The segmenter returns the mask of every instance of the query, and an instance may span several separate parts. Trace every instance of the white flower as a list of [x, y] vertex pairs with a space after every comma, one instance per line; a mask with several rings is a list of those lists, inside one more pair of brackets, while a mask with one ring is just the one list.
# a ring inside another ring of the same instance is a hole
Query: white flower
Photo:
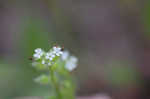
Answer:
[[65, 61], [66, 60], [67, 60], [69, 56], [69, 52], [68, 51], [64, 51], [61, 57], [61, 59]]
[[50, 60], [51, 62], [55, 56], [56, 55], [51, 52], [48, 53], [47, 52], [45, 58]]
[[49, 53], [48, 51], [45, 55], [46, 62], [41, 62], [44, 64], [48, 64], [46, 65], [51, 66], [53, 64], [53, 60], [56, 56], [60, 56], [63, 52], [62, 52], [60, 47], [53, 47], [52, 51], [51, 49]]
[[58, 56], [62, 55], [64, 53], [62, 52], [60, 47], [55, 47], [57, 46], [53, 47], [53, 53]]
[[35, 54], [33, 55], [35, 59], [40, 59], [41, 57], [44, 53], [41, 48], [37, 48], [36, 50], [35, 48]]
[[65, 68], [70, 71], [74, 70], [77, 66], [78, 59], [74, 56], [72, 56], [66, 61]]
[[43, 52], [41, 48], [37, 48], [36, 50], [35, 48], [35, 53], [39, 53]]

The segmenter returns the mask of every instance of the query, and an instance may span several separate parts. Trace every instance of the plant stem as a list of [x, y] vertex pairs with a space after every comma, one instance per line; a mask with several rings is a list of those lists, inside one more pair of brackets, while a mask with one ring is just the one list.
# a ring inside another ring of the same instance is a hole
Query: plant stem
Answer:
[[54, 72], [50, 67], [50, 74], [51, 80], [54, 86], [57, 97], [57, 99], [62, 99], [61, 94], [58, 83], [57, 83]]

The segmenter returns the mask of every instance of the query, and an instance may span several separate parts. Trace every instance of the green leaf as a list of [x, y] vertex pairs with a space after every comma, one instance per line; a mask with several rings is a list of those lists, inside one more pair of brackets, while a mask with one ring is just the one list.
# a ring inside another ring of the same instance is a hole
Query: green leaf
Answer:
[[42, 84], [46, 85], [44, 84], [49, 84], [50, 82], [50, 77], [47, 75], [41, 74], [43, 75], [41, 75], [33, 80], [38, 83]]

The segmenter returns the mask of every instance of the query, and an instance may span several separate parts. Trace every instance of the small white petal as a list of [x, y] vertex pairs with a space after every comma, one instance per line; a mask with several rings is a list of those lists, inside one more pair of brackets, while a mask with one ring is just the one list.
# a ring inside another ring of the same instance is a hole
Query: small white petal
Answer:
[[49, 56], [45, 56], [46, 59], [49, 59]]
[[41, 56], [39, 55], [37, 56], [38, 60]]
[[56, 56], [53, 54], [50, 56], [53, 58]]
[[63, 52], [62, 51], [59, 52], [62, 56]]
[[69, 52], [68, 51], [64, 51], [62, 54], [61, 58], [63, 59], [61, 60], [67, 60], [69, 56]]
[[72, 61], [68, 61], [65, 66], [67, 70], [71, 71], [75, 69], [76, 68], [76, 64], [71, 62]]
[[62, 49], [59, 47], [58, 46], [57, 51], [60, 51]]
[[38, 55], [36, 54], [32, 55], [36, 58]]
[[37, 53], [40, 52], [42, 52], [42, 49], [40, 48], [39, 48], [35, 49], [36, 54]]
[[54, 45], [53, 50], [57, 50], [57, 47], [55, 46]]
[[52, 61], [54, 59], [50, 57], [49, 60]]
[[78, 60], [75, 56], [71, 56], [66, 62], [65, 68], [69, 70], [70, 71], [74, 70], [77, 66], [77, 62]]
[[71, 61], [76, 63], [78, 60], [75, 56], [71, 56], [70, 58], [70, 62]]

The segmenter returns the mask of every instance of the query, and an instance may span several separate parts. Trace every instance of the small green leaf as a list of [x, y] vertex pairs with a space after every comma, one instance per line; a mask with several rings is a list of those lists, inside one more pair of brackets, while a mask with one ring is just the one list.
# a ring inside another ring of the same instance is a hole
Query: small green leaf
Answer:
[[35, 78], [35, 82], [42, 84], [49, 84], [50, 82], [50, 77], [47, 75], [43, 75], [45, 74], [38, 76], [40, 77]]

